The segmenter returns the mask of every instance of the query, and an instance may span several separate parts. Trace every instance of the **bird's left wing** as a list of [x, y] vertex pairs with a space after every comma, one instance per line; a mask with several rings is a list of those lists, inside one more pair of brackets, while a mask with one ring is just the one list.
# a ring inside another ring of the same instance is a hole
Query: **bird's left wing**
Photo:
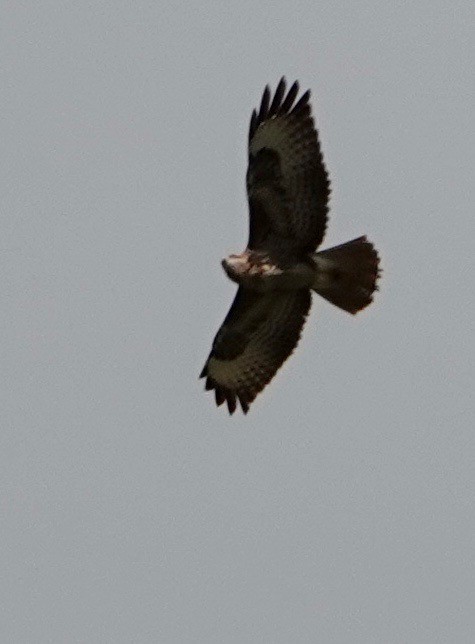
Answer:
[[269, 245], [282, 246], [283, 239], [286, 248], [302, 252], [313, 252], [323, 239], [326, 227], [330, 185], [320, 149], [320, 145], [309, 102], [310, 92], [305, 92], [296, 103], [299, 87], [296, 81], [287, 92], [285, 79], [282, 78], [272, 99], [269, 87], [265, 88], [259, 110], [253, 112], [250, 123], [249, 136], [249, 162], [247, 174], [247, 185], [250, 215], [250, 230], [248, 247], [252, 249], [264, 248]]
[[217, 406], [226, 401], [230, 414], [234, 413], [238, 399], [245, 414], [248, 410], [250, 405], [257, 395], [271, 380], [279, 368], [296, 347], [311, 304], [311, 294], [307, 289], [295, 291], [260, 293], [239, 288], [231, 308], [214, 340], [212, 350], [207, 360], [200, 377], [206, 377], [206, 390], [214, 390]]

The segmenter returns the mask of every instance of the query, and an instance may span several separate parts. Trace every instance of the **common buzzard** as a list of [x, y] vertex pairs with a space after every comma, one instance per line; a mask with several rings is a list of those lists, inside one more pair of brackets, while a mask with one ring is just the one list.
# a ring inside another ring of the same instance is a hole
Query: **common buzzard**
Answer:
[[311, 292], [314, 291], [341, 309], [354, 314], [371, 303], [379, 273], [379, 257], [372, 244], [363, 236], [333, 248], [315, 253], [322, 241], [326, 230], [330, 187], [309, 102], [310, 91], [306, 91], [296, 103], [299, 87], [297, 81], [286, 92], [286, 80], [282, 77], [272, 98], [269, 87], [265, 87], [259, 110], [252, 113], [249, 130], [247, 184], [249, 208], [249, 237], [247, 247], [242, 254], [230, 256], [222, 261], [223, 268], [230, 279], [239, 285], [233, 304], [214, 340], [211, 352], [199, 377], [206, 378], [206, 390], [214, 390], [217, 406], [226, 401], [230, 415], [235, 411], [238, 399], [244, 414], [258, 394], [269, 382], [296, 346], [311, 305]]

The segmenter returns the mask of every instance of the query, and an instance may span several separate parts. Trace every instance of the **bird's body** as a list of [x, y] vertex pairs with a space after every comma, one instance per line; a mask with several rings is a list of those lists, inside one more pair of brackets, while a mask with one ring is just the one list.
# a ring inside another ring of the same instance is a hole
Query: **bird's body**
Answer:
[[250, 215], [249, 240], [245, 252], [223, 259], [222, 265], [228, 277], [239, 285], [234, 302], [214, 340], [212, 349], [201, 375], [206, 378], [206, 389], [214, 389], [217, 405], [227, 402], [230, 414], [235, 411], [238, 399], [245, 414], [256, 396], [272, 378], [297, 344], [311, 304], [311, 291], [315, 291], [340, 308], [354, 314], [371, 302], [379, 271], [379, 259], [371, 243], [362, 237], [325, 251], [315, 252], [323, 239], [326, 227], [330, 187], [310, 109], [308, 90], [294, 106], [298, 91], [298, 83], [294, 83], [286, 95], [286, 81], [282, 78], [271, 101], [268, 86], [264, 91], [259, 112], [253, 111], [249, 134], [249, 164], [247, 174], [247, 187]]
[[222, 261], [223, 268], [230, 279], [245, 288], [259, 292], [294, 290], [300, 288], [311, 288], [313, 282], [315, 269], [314, 263], [310, 257], [306, 262], [291, 257], [278, 263], [269, 255], [261, 252], [247, 251], [240, 255], [231, 255]]

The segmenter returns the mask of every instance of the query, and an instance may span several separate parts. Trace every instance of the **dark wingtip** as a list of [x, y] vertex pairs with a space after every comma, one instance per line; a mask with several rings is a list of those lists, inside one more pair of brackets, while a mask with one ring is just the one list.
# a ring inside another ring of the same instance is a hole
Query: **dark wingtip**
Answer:
[[228, 392], [227, 397], [227, 403], [229, 414], [231, 415], [235, 412], [236, 408], [236, 399], [235, 395]]
[[258, 120], [257, 113], [255, 109], [254, 109], [252, 113], [250, 122], [249, 131], [249, 142], [250, 142], [257, 128]]
[[250, 142], [260, 124], [266, 120], [275, 116], [299, 112], [307, 105], [310, 97], [310, 89], [305, 93], [294, 107], [293, 106], [299, 91], [299, 85], [298, 80], [294, 82], [286, 94], [287, 83], [285, 76], [282, 76], [278, 84], [271, 103], [271, 91], [269, 85], [266, 85], [262, 97], [259, 109], [253, 111], [250, 122], [249, 131], [249, 142]]
[[[225, 387], [220, 386], [214, 379], [207, 374], [207, 366], [206, 364], [200, 377], [207, 377], [205, 384], [205, 390], [208, 391], [214, 390], [216, 404], [219, 408], [226, 401], [230, 416], [235, 412], [237, 405], [237, 393]], [[239, 398], [244, 413], [247, 413], [248, 405]]]
[[238, 395], [239, 400], [241, 407], [242, 410], [244, 414], [247, 414], [249, 410], [249, 403], [243, 395]]
[[298, 81], [295, 81], [289, 90], [283, 102], [278, 111], [278, 114], [285, 114], [290, 111], [298, 93], [299, 89], [299, 85]]
[[308, 89], [301, 97], [292, 110], [292, 114], [296, 114], [300, 112], [302, 110], [308, 105], [311, 93]]
[[271, 105], [268, 111], [267, 118], [271, 117], [278, 113], [280, 107], [285, 94], [286, 88], [286, 81], [284, 75], [280, 80], [275, 92], [273, 100]]
[[266, 85], [263, 94], [259, 111], [258, 120], [259, 122], [263, 121], [266, 117], [268, 112], [270, 100], [270, 90], [269, 85]]
[[222, 405], [225, 401], [226, 397], [224, 393], [220, 388], [216, 387], [215, 390], [215, 396], [216, 404], [218, 407]]

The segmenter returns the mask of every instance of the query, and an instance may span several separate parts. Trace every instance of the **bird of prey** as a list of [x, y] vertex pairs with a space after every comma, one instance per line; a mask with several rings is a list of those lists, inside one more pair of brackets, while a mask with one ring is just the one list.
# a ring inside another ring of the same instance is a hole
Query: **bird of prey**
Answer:
[[206, 379], [205, 390], [214, 390], [217, 406], [226, 402], [230, 415], [235, 412], [238, 400], [244, 413], [296, 347], [311, 304], [312, 290], [346, 312], [355, 314], [371, 303], [379, 273], [379, 257], [372, 244], [363, 236], [333, 248], [317, 252], [326, 231], [330, 187], [309, 102], [310, 91], [306, 91], [298, 100], [299, 84], [295, 81], [287, 92], [286, 79], [282, 77], [272, 98], [268, 85], [264, 90], [259, 110], [252, 113], [249, 130], [247, 184], [249, 211], [249, 239], [244, 253], [231, 255], [221, 262], [227, 277], [239, 285], [236, 296], [228, 313], [213, 342], [212, 349], [200, 376]]

